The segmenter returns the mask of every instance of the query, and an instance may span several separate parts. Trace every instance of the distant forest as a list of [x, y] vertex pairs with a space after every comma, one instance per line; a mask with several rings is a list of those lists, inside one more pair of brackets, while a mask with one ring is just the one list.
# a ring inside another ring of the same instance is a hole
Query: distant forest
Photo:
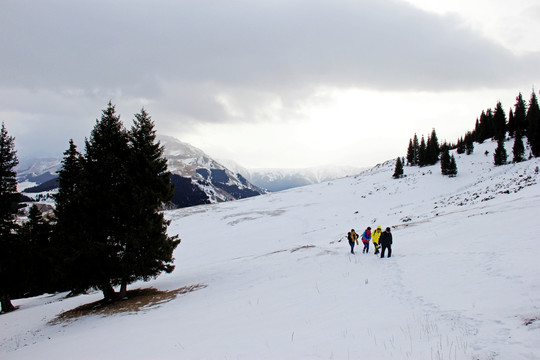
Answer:
[[[423, 167], [436, 164], [440, 159], [441, 163], [441, 174], [455, 177], [457, 173], [457, 167], [454, 156], [449, 154], [449, 150], [455, 150], [459, 154], [471, 154], [474, 150], [474, 143], [482, 143], [490, 138], [498, 143], [494, 156], [494, 165], [499, 166], [509, 163], [508, 155], [504, 146], [504, 142], [507, 138], [514, 139], [511, 162], [520, 162], [530, 158], [540, 156], [540, 109], [537, 96], [533, 90], [528, 105], [520, 92], [516, 98], [516, 102], [507, 116], [500, 101], [496, 104], [495, 109], [483, 110], [475, 123], [474, 130], [467, 132], [454, 143], [439, 143], [435, 129], [426, 138], [422, 135], [420, 141], [416, 133], [410, 140], [406, 157], [396, 159], [396, 167], [393, 177], [398, 178], [403, 177], [403, 165]], [[530, 150], [526, 155], [525, 150], [524, 138], [527, 142]]]

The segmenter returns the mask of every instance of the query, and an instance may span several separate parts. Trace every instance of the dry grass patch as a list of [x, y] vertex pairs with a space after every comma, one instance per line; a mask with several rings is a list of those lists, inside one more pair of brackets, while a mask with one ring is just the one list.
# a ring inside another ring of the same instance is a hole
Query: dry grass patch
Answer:
[[294, 248], [290, 250], [291, 253], [301, 250], [310, 248], [314, 248], [316, 246], [312, 245], [305, 245], [303, 246], [299, 246], [301, 247]]
[[112, 302], [103, 300], [83, 305], [71, 310], [62, 313], [48, 323], [54, 325], [66, 322], [71, 322], [88, 315], [96, 315], [105, 316], [125, 313], [132, 314], [142, 311], [149, 310], [175, 299], [179, 295], [185, 294], [194, 291], [207, 287], [207, 285], [201, 284], [196, 284], [169, 291], [161, 291], [154, 288], [150, 288], [130, 290], [125, 298]]

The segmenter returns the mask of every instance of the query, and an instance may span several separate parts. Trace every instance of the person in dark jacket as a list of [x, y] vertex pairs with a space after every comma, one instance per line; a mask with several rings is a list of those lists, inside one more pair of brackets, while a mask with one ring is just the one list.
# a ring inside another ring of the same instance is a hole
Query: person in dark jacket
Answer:
[[354, 254], [354, 248], [355, 244], [358, 245], [358, 235], [353, 228], [351, 230], [348, 234], [348, 238], [349, 244], [351, 248], [351, 253]]
[[385, 231], [381, 234], [379, 241], [381, 246], [381, 256], [379, 257], [384, 258], [385, 256], [385, 250], [388, 249], [388, 258], [392, 256], [391, 255], [392, 251], [391, 246], [393, 242], [392, 235], [390, 231], [390, 227], [387, 227]]

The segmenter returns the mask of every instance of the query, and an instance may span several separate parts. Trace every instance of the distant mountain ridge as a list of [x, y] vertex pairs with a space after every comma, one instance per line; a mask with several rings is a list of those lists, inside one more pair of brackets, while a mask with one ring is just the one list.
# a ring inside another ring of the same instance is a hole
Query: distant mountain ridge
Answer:
[[[171, 202], [177, 207], [184, 207], [228, 201], [260, 195], [268, 191], [274, 192], [307, 185], [319, 183], [357, 174], [361, 172], [361, 168], [332, 166], [297, 169], [247, 169], [230, 160], [215, 160], [200, 149], [170, 136], [158, 134], [157, 139], [164, 148], [164, 155], [168, 161], [168, 168], [171, 173], [171, 181], [175, 186], [175, 192]], [[19, 190], [27, 194], [38, 194], [46, 192], [54, 192], [58, 187], [57, 172], [61, 167], [62, 159], [52, 158], [23, 160], [16, 168], [18, 176]]]
[[[176, 207], [184, 207], [235, 200], [263, 194], [265, 191], [253, 185], [242, 176], [231, 171], [210, 157], [201, 150], [170, 136], [158, 135], [157, 139], [165, 149], [164, 154], [168, 161], [168, 168], [171, 173], [171, 182], [176, 186], [172, 202]], [[58, 187], [57, 172], [61, 167], [62, 159], [48, 158], [46, 159], [32, 159], [21, 161], [16, 170], [18, 175], [19, 189], [28, 194], [32, 194], [55, 191]]]
[[361, 168], [346, 166], [340, 166], [334, 165], [313, 167], [297, 169], [281, 169], [275, 168], [263, 169], [248, 169], [230, 160], [219, 160], [228, 168], [244, 176], [250, 182], [261, 188], [273, 192], [285, 190], [292, 188], [320, 183], [358, 174], [362, 172], [366, 168]]

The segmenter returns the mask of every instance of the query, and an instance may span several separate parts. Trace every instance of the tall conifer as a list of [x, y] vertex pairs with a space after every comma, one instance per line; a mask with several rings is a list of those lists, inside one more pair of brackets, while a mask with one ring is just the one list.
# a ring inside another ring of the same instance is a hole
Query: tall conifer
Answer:
[[516, 98], [516, 101], [514, 109], [514, 123], [515, 125], [514, 132], [519, 129], [521, 132], [522, 136], [526, 134], [527, 126], [526, 114], [527, 110], [526, 102], [523, 98], [521, 92]]
[[499, 141], [498, 139], [498, 144], [494, 154], [494, 165], [498, 166], [503, 165], [507, 163], [507, 153], [504, 144], [504, 140], [500, 139]]
[[399, 156], [396, 160], [395, 169], [393, 176], [393, 177], [397, 179], [403, 177], [403, 165], [402, 161], [400, 157]]
[[495, 140], [504, 140], [506, 135], [506, 115], [502, 106], [501, 102], [499, 101], [496, 106], [495, 111], [493, 115], [492, 122], [493, 136]]
[[522, 138], [522, 130], [518, 128], [517, 128], [515, 132], [515, 135], [513, 149], [513, 162], [521, 162], [525, 160], [524, 155], [525, 150]]
[[15, 205], [20, 197], [17, 191], [17, 186], [16, 173], [14, 169], [18, 162], [15, 149], [14, 138], [9, 135], [3, 122], [0, 132], [0, 297], [1, 311], [6, 312], [13, 311], [15, 308], [11, 302], [11, 298], [17, 293], [20, 283], [20, 259], [21, 253], [18, 248], [17, 239], [14, 232], [17, 227], [15, 221], [17, 209]]
[[156, 139], [154, 124], [147, 112], [143, 109], [135, 117], [134, 123], [129, 133], [130, 147], [129, 174], [129, 186], [131, 193], [129, 200], [130, 207], [129, 211], [131, 215], [126, 228], [128, 233], [125, 250], [121, 255], [120, 263], [121, 269], [121, 296], [125, 295], [127, 284], [139, 279], [146, 280], [157, 275], [162, 272], [170, 272], [175, 268], [172, 264], [173, 258], [173, 252], [179, 243], [177, 237], [169, 237], [166, 231], [168, 223], [159, 209], [173, 197], [173, 187], [170, 182], [170, 174], [167, 169], [167, 160], [163, 155], [164, 149]]
[[536, 157], [540, 156], [540, 109], [537, 98], [535, 93], [533, 92], [530, 100], [528, 110], [526, 115], [527, 129], [526, 135], [529, 143], [531, 147], [532, 155]]

